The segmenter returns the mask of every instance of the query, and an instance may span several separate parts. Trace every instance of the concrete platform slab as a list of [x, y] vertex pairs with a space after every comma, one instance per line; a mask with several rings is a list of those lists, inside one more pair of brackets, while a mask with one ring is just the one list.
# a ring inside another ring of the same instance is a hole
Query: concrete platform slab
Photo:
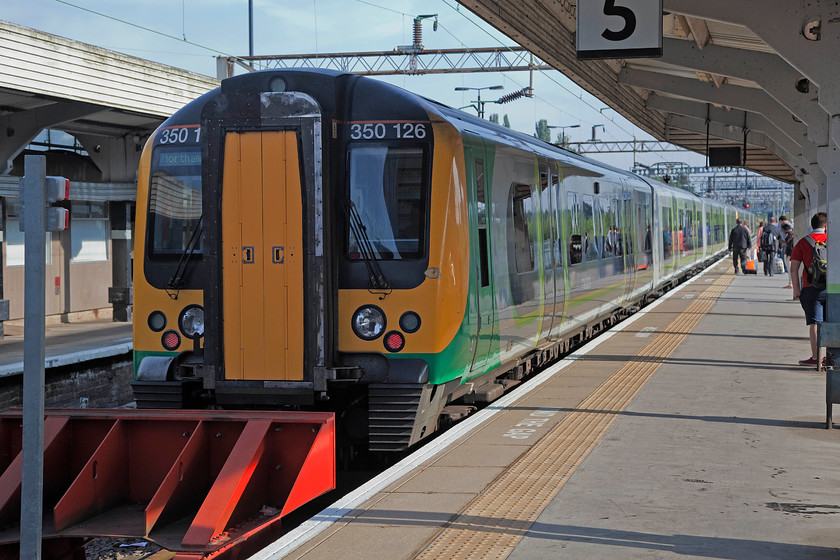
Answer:
[[[298, 542], [294, 536], [256, 558], [386, 557], [391, 558], [511, 558], [688, 559], [840, 558], [836, 513], [840, 515], [840, 431], [824, 429], [824, 374], [795, 364], [809, 351], [802, 311], [784, 287], [785, 277], [731, 276], [729, 263], [722, 263], [619, 329], [595, 341], [584, 356], [522, 386], [522, 396], [510, 395], [464, 423], [465, 433], [439, 438], [444, 451], [428, 450], [359, 507], [349, 518], [375, 521], [378, 532], [346, 520]], [[537, 419], [527, 432], [510, 431]]]

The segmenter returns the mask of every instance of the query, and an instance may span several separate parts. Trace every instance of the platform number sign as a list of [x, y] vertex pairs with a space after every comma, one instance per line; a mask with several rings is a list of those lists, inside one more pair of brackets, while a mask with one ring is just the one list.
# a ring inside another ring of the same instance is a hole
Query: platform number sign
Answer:
[[577, 0], [576, 48], [578, 59], [628, 58], [639, 57], [662, 57], [662, 0]]

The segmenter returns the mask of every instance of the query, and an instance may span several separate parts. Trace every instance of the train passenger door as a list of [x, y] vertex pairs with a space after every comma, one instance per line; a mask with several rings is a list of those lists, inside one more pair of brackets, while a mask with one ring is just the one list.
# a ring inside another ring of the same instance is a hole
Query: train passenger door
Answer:
[[554, 211], [554, 201], [552, 195], [552, 176], [555, 172], [551, 169], [546, 161], [540, 161], [539, 168], [540, 225], [540, 247], [542, 251], [543, 277], [543, 299], [544, 303], [541, 327], [539, 335], [539, 341], [551, 339], [555, 309], [555, 295], [557, 291], [555, 280], [554, 244], [558, 241], [553, 217]]
[[621, 232], [619, 236], [619, 241], [622, 245], [624, 268], [624, 298], [630, 298], [635, 288], [636, 264], [636, 246], [634, 238], [636, 230], [639, 226], [635, 224], [633, 208], [633, 189], [622, 179], [622, 185], [619, 204], [620, 224], [619, 224]]
[[303, 238], [301, 180], [297, 136], [294, 131], [268, 131], [264, 132], [228, 132], [225, 137], [222, 201], [222, 305], [224, 320], [225, 377], [229, 380], [301, 380], [303, 376], [304, 329]]
[[470, 192], [469, 198], [476, 201], [476, 220], [472, 227], [475, 241], [471, 246], [474, 257], [473, 261], [475, 268], [472, 275], [474, 281], [470, 287], [473, 297], [473, 305], [476, 328], [476, 334], [471, 371], [479, 373], [485, 368], [490, 354], [495, 333], [495, 299], [493, 290], [490, 227], [490, 192], [492, 168], [492, 160], [488, 160], [483, 141], [476, 138], [474, 144], [466, 149], [468, 171], [467, 176]]
[[565, 269], [563, 262], [563, 254], [564, 250], [562, 220], [562, 207], [560, 185], [562, 168], [551, 162], [549, 166], [550, 178], [549, 192], [551, 213], [549, 226], [553, 242], [552, 254], [549, 259], [554, 283], [554, 292], [553, 305], [547, 300], [546, 305], [546, 316], [550, 316], [550, 324], [549, 337], [557, 337], [564, 319], [565, 307], [566, 282]]

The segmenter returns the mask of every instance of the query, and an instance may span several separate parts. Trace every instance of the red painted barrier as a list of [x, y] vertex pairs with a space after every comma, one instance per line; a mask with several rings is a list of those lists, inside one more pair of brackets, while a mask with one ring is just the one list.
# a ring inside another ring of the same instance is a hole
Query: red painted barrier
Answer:
[[[76, 559], [84, 542], [92, 537], [130, 537], [146, 539], [176, 553], [176, 560], [237, 558], [259, 549], [278, 536], [281, 516], [335, 487], [335, 437], [333, 413], [248, 411], [69, 410], [46, 410], [44, 437], [44, 484], [43, 559]], [[0, 413], [0, 541], [0, 559], [16, 559], [19, 539], [22, 432], [21, 411]]]

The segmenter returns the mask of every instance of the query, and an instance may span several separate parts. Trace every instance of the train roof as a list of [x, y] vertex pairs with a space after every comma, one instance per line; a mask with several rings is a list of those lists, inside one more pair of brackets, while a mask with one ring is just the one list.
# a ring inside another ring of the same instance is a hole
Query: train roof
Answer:
[[[318, 101], [330, 111], [334, 111], [337, 103], [335, 83], [342, 80], [345, 87], [360, 88], [364, 93], [361, 97], [367, 111], [394, 113], [422, 109], [427, 113], [435, 114], [462, 131], [468, 131], [488, 137], [496, 141], [520, 147], [546, 157], [553, 157], [588, 168], [593, 168], [659, 189], [666, 189], [680, 196], [691, 197], [724, 206], [729, 206], [713, 200], [700, 197], [692, 193], [589, 158], [546, 142], [531, 135], [512, 130], [389, 83], [350, 73], [325, 69], [301, 68], [256, 71], [223, 80], [220, 87], [206, 93], [185, 106], [164, 122], [162, 126], [199, 123], [204, 106], [223, 93], [277, 91], [271, 80], [277, 76], [287, 78], [293, 88], [296, 79], [311, 81], [313, 77], [323, 84], [333, 84]], [[382, 103], [377, 93], [389, 92], [401, 99], [401, 103]], [[387, 114], [382, 119], [394, 116]], [[412, 100], [415, 106], [410, 106]]]

